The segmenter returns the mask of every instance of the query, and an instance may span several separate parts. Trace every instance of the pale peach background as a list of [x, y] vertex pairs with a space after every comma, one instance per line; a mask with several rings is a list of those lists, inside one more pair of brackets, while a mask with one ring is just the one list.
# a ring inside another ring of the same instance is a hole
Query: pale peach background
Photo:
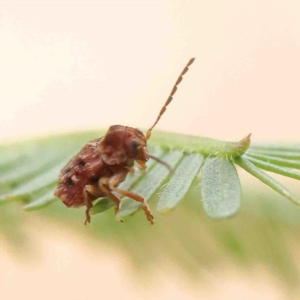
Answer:
[[[56, 0], [1, 0], [0, 89], [0, 142], [51, 133], [90, 129], [104, 129], [113, 124], [129, 125], [142, 128], [150, 127], [168, 95], [174, 82], [189, 58], [196, 56], [195, 63], [185, 77], [173, 102], [157, 127], [163, 130], [205, 135], [222, 139], [238, 139], [252, 131], [254, 141], [266, 140], [299, 140], [300, 58], [300, 1], [252, 1], [151, 0], [128, 1]], [[1, 290], [8, 299], [11, 292], [16, 297], [20, 282], [14, 278], [27, 271], [2, 253], [3, 263], [14, 272]], [[59, 249], [50, 253], [43, 252], [44, 272], [33, 272], [27, 279], [38, 283], [43, 277], [56, 271], [50, 261], [58, 258], [61, 253]], [[120, 261], [109, 275], [107, 281], [120, 280], [123, 275]], [[84, 299], [81, 293], [87, 288], [78, 286], [65, 299]], [[72, 252], [70, 245], [62, 238], [64, 251]], [[97, 272], [96, 264], [88, 260], [92, 272]], [[245, 290], [251, 291], [250, 298], [254, 297], [254, 289], [246, 285]], [[76, 264], [76, 256], [70, 255], [71, 264]], [[172, 287], [166, 287], [166, 295], [171, 295]], [[133, 300], [134, 288], [132, 284], [129, 288]], [[277, 299], [262, 297], [258, 293], [255, 299]], [[180, 298], [180, 291], [187, 291], [181, 288], [174, 294]], [[56, 298], [53, 290], [48, 299]], [[127, 296], [121, 288], [122, 299]]]
[[1, 46], [0, 135], [2, 140], [22, 136], [91, 128], [105, 128], [112, 124], [122, 124], [146, 128], [150, 126], [168, 95], [175, 80], [189, 58], [195, 56], [196, 61], [182, 83], [174, 101], [159, 124], [159, 129], [193, 133], [222, 138], [236, 139], [252, 131], [254, 139], [297, 139], [300, 91], [299, 81], [300, 75], [300, 1], [191, 1], [93, 1], [89, 0], [57, 1], [1, 0]]

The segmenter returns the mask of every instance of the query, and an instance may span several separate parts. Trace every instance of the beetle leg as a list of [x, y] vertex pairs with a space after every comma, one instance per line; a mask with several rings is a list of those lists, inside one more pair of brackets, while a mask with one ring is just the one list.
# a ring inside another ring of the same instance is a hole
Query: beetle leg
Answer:
[[152, 224], [154, 224], [153, 220], [154, 218], [150, 211], [148, 206], [143, 197], [137, 194], [124, 190], [118, 189], [117, 187], [119, 183], [123, 181], [126, 177], [126, 176], [125, 172], [120, 172], [111, 177], [111, 179], [109, 181], [109, 186], [110, 190], [114, 191], [123, 196], [129, 197], [130, 198], [138, 202], [140, 202], [145, 213], [148, 221]]
[[119, 210], [120, 200], [120, 199], [111, 192], [109, 188], [108, 190], [107, 186], [109, 186], [109, 184], [110, 178], [101, 178], [99, 181], [99, 186], [101, 191], [112, 200], [115, 204], [115, 213], [117, 214]]
[[85, 210], [86, 219], [84, 224], [86, 225], [91, 222], [90, 211], [90, 210], [92, 207], [93, 206], [91, 198], [91, 193], [88, 191], [87, 186], [86, 186], [83, 191], [84, 199], [84, 203], [86, 206], [86, 212]]
[[131, 175], [132, 175], [136, 172], [135, 171], [134, 167], [127, 167], [128, 170]]
[[138, 160], [136, 161], [139, 166], [139, 167], [141, 170], [145, 170], [147, 167], [147, 166], [144, 161], [140, 160]]
[[152, 224], [154, 224], [154, 217], [151, 212], [148, 206], [143, 197], [137, 194], [124, 190], [119, 189], [117, 188], [113, 188], [114, 191], [122, 195], [130, 198], [136, 201], [141, 203], [142, 208], [144, 211], [148, 221]]
[[85, 226], [86, 224], [91, 222], [90, 211], [90, 210], [93, 206], [92, 201], [93, 201], [97, 198], [103, 196], [103, 194], [99, 188], [99, 187], [92, 185], [86, 185], [84, 189], [84, 203], [86, 206], [87, 207], [86, 212], [86, 217]]

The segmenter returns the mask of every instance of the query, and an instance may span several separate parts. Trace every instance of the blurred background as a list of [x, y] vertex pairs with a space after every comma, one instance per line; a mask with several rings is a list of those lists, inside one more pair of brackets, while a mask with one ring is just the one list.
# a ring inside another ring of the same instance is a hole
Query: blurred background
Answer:
[[[238, 140], [252, 131], [254, 142], [266, 141], [299, 142], [298, 119], [299, 115], [300, 35], [300, 1], [159, 0], [152, 1], [90, 0], [56, 1], [2, 0], [0, 8], [0, 81], [0, 144], [56, 133], [94, 129], [104, 129], [113, 124], [127, 125], [146, 129], [153, 123], [181, 70], [191, 57], [197, 58], [181, 84], [174, 100], [157, 126], [160, 130], [207, 136], [227, 140]], [[123, 224], [115, 222], [112, 210], [96, 216], [89, 227], [82, 226], [83, 210], [65, 209], [60, 202], [37, 212], [26, 213], [17, 205], [0, 206], [0, 299], [97, 299], [101, 298], [124, 299], [254, 299], [299, 299], [299, 249], [300, 216], [299, 209], [240, 171], [243, 188], [243, 204], [241, 212], [232, 219], [218, 222], [212, 221], [203, 215], [198, 189], [193, 187], [186, 200], [174, 211], [164, 216], [156, 215], [156, 226], [149, 226], [140, 212]], [[278, 178], [300, 195], [298, 182]]]

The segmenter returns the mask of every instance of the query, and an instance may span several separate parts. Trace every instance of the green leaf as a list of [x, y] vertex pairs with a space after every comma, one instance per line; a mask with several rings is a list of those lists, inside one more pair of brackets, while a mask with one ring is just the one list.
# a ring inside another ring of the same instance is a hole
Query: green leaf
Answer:
[[279, 174], [284, 176], [300, 180], [300, 172], [294, 170], [294, 169], [282, 167], [276, 165], [268, 162], [261, 161], [257, 159], [245, 155], [244, 158], [248, 158], [254, 165], [264, 170]]
[[54, 192], [54, 188], [55, 187], [51, 186], [48, 188], [44, 189], [37, 193], [35, 193], [30, 197], [30, 201], [29, 203], [24, 205], [23, 208], [26, 211], [31, 211], [43, 208], [47, 206], [56, 201], [57, 201], [57, 199], [54, 195], [53, 190]]
[[114, 205], [113, 201], [109, 198], [108, 197], [104, 197], [104, 198], [99, 199], [99, 201], [92, 207], [90, 211], [91, 215], [93, 215], [104, 212], [113, 207]]
[[[135, 192], [143, 196], [148, 201], [162, 185], [166, 184], [158, 203], [157, 208], [159, 212], [167, 211], [175, 207], [188, 191], [192, 183], [197, 176], [204, 158], [209, 157], [207, 164], [212, 159], [217, 157], [220, 164], [218, 173], [222, 175], [227, 165], [228, 170], [227, 179], [237, 183], [237, 176], [235, 172], [229, 172], [230, 160], [236, 159], [237, 164], [239, 157], [243, 156], [262, 168], [286, 176], [299, 179], [299, 173], [291, 168], [300, 167], [300, 145], [270, 146], [253, 146], [249, 148], [250, 142], [250, 135], [237, 142], [228, 142], [202, 137], [169, 133], [154, 132], [149, 142], [148, 149], [157, 157], [170, 162], [176, 172], [171, 180], [167, 182], [170, 176], [166, 168], [150, 160], [147, 172], [136, 171], [134, 175], [129, 175], [119, 188]], [[0, 146], [0, 204], [9, 203], [15, 201], [23, 201], [23, 207], [27, 210], [39, 209], [55, 201], [53, 194], [60, 170], [72, 156], [76, 154], [87, 142], [104, 134], [104, 132], [84, 132], [67, 134], [40, 139]], [[238, 198], [231, 198], [237, 202], [233, 202], [226, 208], [219, 206], [215, 211], [205, 203], [205, 210], [212, 216], [221, 217], [233, 214], [238, 208]], [[140, 204], [125, 197], [121, 202], [122, 207], [119, 213], [119, 217], [126, 216], [140, 209]], [[257, 169], [256, 177], [262, 176], [267, 183], [289, 198], [298, 203], [284, 187]], [[113, 206], [112, 201], [106, 198], [102, 198], [94, 206], [92, 213], [102, 212]], [[218, 167], [211, 167], [203, 179], [216, 176]], [[218, 191], [224, 191], [224, 182], [222, 181]], [[216, 184], [211, 193], [211, 197], [217, 189]]]
[[268, 155], [260, 154], [249, 154], [247, 153], [248, 156], [263, 161], [274, 164], [279, 166], [288, 167], [299, 169], [300, 169], [300, 160], [295, 160], [277, 157]]
[[281, 184], [278, 182], [273, 178], [264, 172], [262, 171], [257, 167], [248, 159], [243, 157], [235, 158], [235, 162], [241, 167], [267, 185], [297, 205], [300, 205], [300, 201], [296, 199], [291, 195], [290, 191]]
[[31, 157], [27, 159], [21, 164], [11, 168], [5, 172], [0, 175], [0, 186], [5, 187], [15, 187], [27, 182], [27, 181], [48, 170], [54, 165], [60, 162], [66, 158], [66, 156], [70, 155], [70, 149], [63, 149], [59, 151], [53, 149], [49, 149], [48, 148], [46, 152], [45, 149], [41, 149], [41, 153], [33, 153]]
[[205, 213], [212, 218], [226, 218], [235, 214], [239, 210], [241, 198], [241, 188], [239, 178], [235, 168], [232, 162], [218, 158], [207, 158], [201, 170], [201, 174], [202, 178], [201, 183], [201, 194]]
[[50, 186], [53, 186], [54, 184], [57, 180], [58, 175], [61, 169], [65, 163], [65, 158], [64, 160], [54, 166], [53, 167], [42, 174], [39, 175], [18, 186], [12, 191], [3, 195], [1, 195], [0, 200], [0, 204], [4, 204], [6, 202], [26, 199], [27, 201], [27, 196], [31, 193], [40, 189], [46, 188]]
[[251, 150], [255, 151], [274, 152], [272, 151], [287, 152], [300, 152], [300, 145], [299, 143], [289, 144], [283, 144], [285, 143], [278, 144], [272, 143], [274, 144], [270, 144], [264, 143], [266, 144], [254, 144], [251, 146]]
[[289, 159], [299, 160], [300, 158], [300, 149], [297, 151], [293, 151], [281, 150], [283, 151], [277, 150], [273, 150], [272, 148], [262, 149], [252, 149], [252, 148], [247, 151], [248, 156], [249, 155], [253, 155], [254, 156], [259, 155], [263, 155], [272, 156], [280, 158]]
[[[300, 211], [291, 205], [286, 205], [286, 201], [274, 201], [274, 199], [280, 199], [281, 195], [247, 186], [243, 197], [244, 207], [239, 216], [228, 222], [210, 222], [197, 212], [199, 192], [192, 187], [179, 211], [170, 218], [164, 218], [162, 226], [150, 227], [149, 234], [144, 234], [148, 224], [143, 217], [123, 227], [116, 223], [111, 213], [92, 220], [92, 226], [87, 227], [81, 226], [85, 210], [68, 209], [53, 197], [53, 191], [59, 172], [54, 163], [41, 172], [23, 173], [24, 177], [15, 178], [14, 185], [9, 186], [9, 194], [16, 196], [20, 203], [4, 202], [9, 204], [0, 207], [0, 234], [10, 246], [15, 243], [15, 249], [22, 251], [28, 247], [31, 255], [34, 250], [30, 245], [30, 240], [26, 234], [28, 225], [46, 221], [50, 225], [55, 223], [66, 229], [86, 237], [88, 231], [88, 243], [93, 235], [95, 240], [109, 244], [121, 246], [124, 257], [132, 260], [139, 269], [142, 265], [148, 272], [150, 264], [154, 264], [163, 259], [166, 255], [186, 271], [187, 266], [191, 269], [191, 275], [197, 274], [199, 264], [212, 267], [227, 261], [229, 254], [245, 264], [252, 262], [265, 265], [268, 270], [281, 275], [282, 282], [294, 279], [292, 283], [297, 289], [299, 276], [294, 259], [286, 241], [286, 234], [297, 236], [300, 226]], [[17, 173], [18, 168], [26, 164], [30, 172], [30, 161], [42, 165], [44, 152], [61, 153], [69, 145], [73, 154], [66, 154], [62, 159], [64, 165], [88, 140], [101, 136], [100, 132], [90, 132], [64, 135], [45, 139], [0, 146], [0, 176]], [[161, 133], [156, 140], [150, 140], [149, 144], [156, 145], [165, 150], [165, 154], [171, 155], [175, 150], [182, 150], [184, 155], [194, 155], [231, 157], [229, 153], [239, 154], [236, 147], [219, 141], [211, 143], [207, 138], [191, 137]], [[286, 159], [297, 160], [300, 150], [299, 145], [283, 145], [280, 150], [271, 145], [260, 149], [255, 146], [250, 148], [246, 153], [279, 157]], [[298, 175], [296, 171], [259, 160], [259, 166], [289, 177], [290, 173]], [[128, 177], [123, 186], [128, 189], [137, 188], [142, 182], [143, 176], [149, 174], [151, 170], [145, 173], [141, 172]], [[57, 203], [42, 210], [32, 218], [31, 214], [26, 214], [20, 210], [20, 206], [29, 211], [47, 206], [54, 201]], [[183, 183], [186, 179], [184, 171], [178, 173], [179, 168], [184, 166], [184, 157], [175, 169], [175, 173]], [[141, 265], [141, 261], [145, 262], [145, 251], [154, 253], [157, 257]], [[105, 211], [112, 201], [103, 197], [102, 207]], [[7, 193], [7, 186], [0, 184], [0, 193]], [[170, 182], [161, 181], [160, 185], [167, 183], [164, 192], [172, 182], [172, 176]], [[136, 251], [137, 239], [142, 251]], [[255, 158], [248, 157], [249, 161], [256, 162]], [[152, 170], [158, 166], [155, 162]], [[43, 234], [43, 225], [39, 231]], [[53, 170], [52, 177], [48, 176]], [[283, 169], [287, 173], [280, 173]], [[293, 240], [297, 243], [297, 237]], [[156, 251], [159, 244], [159, 252]]]
[[[131, 191], [140, 195], [144, 197], [146, 203], [154, 194], [157, 190], [167, 178], [169, 175], [169, 171], [166, 167], [162, 165], [156, 164], [154, 168], [149, 171], [139, 182], [137, 186], [134, 186]], [[121, 218], [132, 214], [141, 208], [141, 204], [129, 198], [125, 197], [121, 202], [121, 208], [118, 214], [118, 217]], [[162, 157], [162, 160], [169, 164], [173, 169], [182, 157], [183, 153], [179, 151], [173, 151], [169, 152]]]
[[175, 173], [171, 178], [161, 195], [157, 207], [157, 212], [164, 213], [174, 208], [184, 197], [190, 188], [194, 180], [199, 172], [203, 162], [205, 158], [200, 154], [191, 154], [185, 156], [181, 161], [176, 169]]

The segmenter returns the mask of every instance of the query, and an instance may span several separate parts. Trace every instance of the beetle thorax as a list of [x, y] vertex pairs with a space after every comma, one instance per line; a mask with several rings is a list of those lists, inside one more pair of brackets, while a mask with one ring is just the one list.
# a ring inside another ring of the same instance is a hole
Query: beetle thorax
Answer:
[[145, 137], [143, 133], [138, 129], [130, 127], [119, 125], [112, 125], [109, 129], [105, 136], [99, 141], [98, 149], [99, 151], [100, 157], [105, 163], [110, 165], [123, 164], [127, 165], [126, 160], [137, 160], [145, 162], [148, 160], [147, 145]]

